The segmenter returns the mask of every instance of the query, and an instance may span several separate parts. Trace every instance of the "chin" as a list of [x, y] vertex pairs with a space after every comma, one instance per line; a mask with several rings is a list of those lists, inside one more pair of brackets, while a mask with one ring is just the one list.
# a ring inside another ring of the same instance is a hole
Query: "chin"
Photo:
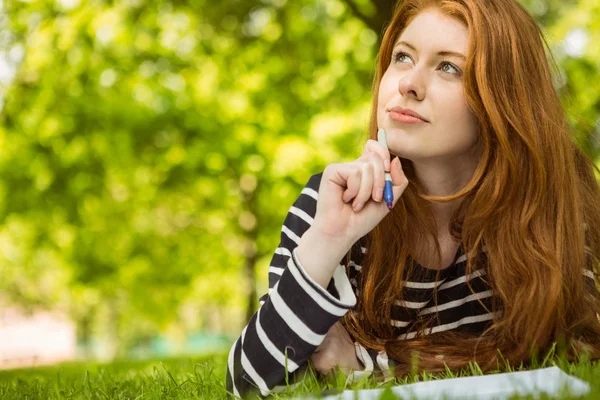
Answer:
[[423, 144], [417, 143], [413, 143], [410, 141], [400, 141], [389, 146], [390, 150], [391, 157], [398, 156], [399, 158], [409, 160], [413, 162], [425, 161], [437, 156], [436, 154], [432, 154], [428, 149], [423, 147]]
[[413, 161], [415, 159], [419, 159], [419, 154], [415, 152], [409, 151], [405, 149], [401, 151], [395, 151], [391, 149], [390, 150], [390, 154], [392, 159], [396, 156], [397, 156], [402, 159], [405, 159]]

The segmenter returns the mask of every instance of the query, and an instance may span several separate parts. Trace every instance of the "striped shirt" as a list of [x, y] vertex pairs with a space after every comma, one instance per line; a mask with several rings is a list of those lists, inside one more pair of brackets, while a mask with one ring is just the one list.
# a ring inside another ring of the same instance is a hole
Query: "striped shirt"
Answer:
[[[327, 332], [345, 313], [356, 305], [363, 258], [367, 251], [361, 239], [351, 248], [349, 261], [346, 257], [337, 268], [326, 290], [311, 279], [302, 266], [295, 253], [301, 237], [311, 225], [316, 212], [318, 190], [322, 173], [311, 177], [285, 218], [279, 244], [274, 253], [268, 270], [269, 292], [260, 298], [260, 307], [229, 352], [226, 382], [228, 392], [236, 396], [244, 397], [252, 391], [264, 396], [284, 390], [300, 381], [308, 360], [323, 340]], [[486, 282], [487, 258], [484, 250], [478, 260], [479, 269], [466, 273], [466, 258], [464, 250], [460, 245], [451, 265], [439, 272], [422, 266], [413, 260], [414, 269], [410, 279], [403, 282], [403, 299], [392, 306], [390, 324], [399, 339], [409, 340], [418, 335], [427, 335], [451, 330], [478, 334], [491, 324], [494, 317], [491, 304], [493, 292]], [[356, 357], [364, 366], [364, 371], [355, 371], [350, 379], [356, 379], [376, 372], [388, 377], [393, 376], [393, 363], [384, 352], [366, 348], [355, 342]], [[426, 328], [420, 330], [414, 325], [418, 317], [434, 317]]]

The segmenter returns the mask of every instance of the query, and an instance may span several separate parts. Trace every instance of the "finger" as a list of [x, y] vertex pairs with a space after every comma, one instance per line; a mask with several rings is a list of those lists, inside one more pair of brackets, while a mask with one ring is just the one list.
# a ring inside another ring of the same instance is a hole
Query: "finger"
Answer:
[[319, 353], [314, 353], [311, 357], [311, 361], [313, 366], [319, 373], [323, 374], [327, 374], [332, 370], [335, 365], [335, 360], [333, 360], [331, 356], [331, 352], [327, 351], [324, 351]]
[[375, 201], [379, 202], [383, 199], [383, 195], [385, 184], [385, 170], [383, 161], [380, 156], [372, 152], [368, 152], [364, 157], [373, 165], [373, 187], [371, 196]]
[[371, 197], [371, 194], [373, 189], [374, 173], [374, 169], [373, 164], [367, 161], [363, 161], [365, 162], [361, 162], [360, 168], [362, 172], [359, 191], [354, 200], [352, 206], [355, 212], [358, 212]]
[[314, 350], [314, 354], [315, 354], [325, 349], [327, 344], [327, 335], [318, 347]]
[[312, 364], [315, 370], [317, 370], [319, 373], [324, 367], [321, 355], [315, 352], [315, 353], [312, 354], [310, 358]]
[[347, 163], [337, 164], [333, 164], [329, 164], [324, 170], [321, 185], [323, 185], [327, 182], [333, 183], [341, 188], [343, 192], [342, 196], [342, 200], [347, 203], [351, 201], [357, 194], [360, 186], [361, 174], [362, 173], [357, 163]]
[[362, 155], [366, 155], [367, 153], [372, 152], [378, 155], [382, 160], [384, 164], [385, 171], [389, 172], [391, 167], [390, 156], [389, 150], [386, 147], [375, 140], [369, 139], [366, 143], [363, 149]]
[[394, 196], [393, 202], [394, 206], [400, 197], [408, 185], [408, 180], [405, 175], [399, 157], [395, 157], [391, 163], [391, 171], [390, 171], [392, 179], [392, 188]]
[[346, 183], [346, 189], [342, 196], [342, 200], [346, 203], [351, 201], [358, 195], [360, 187], [362, 176], [362, 171], [358, 165], [352, 165], [352, 171], [348, 175]]
[[348, 332], [342, 323], [338, 321], [332, 328], [332, 330], [335, 330], [335, 337], [336, 337], [353, 345], [353, 342]]

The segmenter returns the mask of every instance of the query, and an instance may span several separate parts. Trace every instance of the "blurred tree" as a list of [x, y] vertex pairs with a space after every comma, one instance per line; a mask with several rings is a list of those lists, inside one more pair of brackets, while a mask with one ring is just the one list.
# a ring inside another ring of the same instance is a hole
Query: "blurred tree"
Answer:
[[[252, 299], [245, 314], [250, 315], [256, 303], [255, 269], [258, 262], [267, 267], [284, 213], [308, 177], [342, 152], [352, 155], [366, 124], [365, 103], [374, 55], [375, 35], [345, 14], [341, 3], [306, 2], [287, 6], [257, 3], [246, 9], [227, 3], [218, 9], [166, 2], [156, 5], [128, 2], [113, 4], [99, 2], [82, 4], [43, 1], [8, 4], [11, 39], [6, 51], [19, 66], [5, 93], [1, 135], [4, 149], [1, 155], [3, 242], [20, 256], [3, 258], [2, 267], [12, 278], [3, 283], [5, 291], [21, 303], [67, 306], [79, 322], [82, 337], [91, 335], [90, 320], [104, 320], [109, 327], [103, 333], [115, 339], [120, 332], [160, 329], [181, 318], [179, 306], [189, 298], [210, 303], [193, 289], [203, 285], [196, 280], [223, 275], [212, 284], [233, 295], [220, 299], [223, 307], [244, 303], [244, 292]], [[307, 133], [313, 136], [319, 152], [306, 143]], [[313, 24], [324, 24], [316, 31]]]
[[[392, 0], [276, 0], [220, 1], [217, 7], [205, 1], [179, 2], [42, 0], [6, 3], [0, 22], [0, 58], [15, 69], [14, 76], [4, 80], [0, 135], [0, 267], [4, 277], [0, 289], [16, 302], [67, 308], [78, 322], [81, 337], [88, 340], [95, 332], [112, 337], [113, 354], [123, 350], [138, 339], [179, 326], [189, 330], [207, 327], [235, 332], [256, 308], [257, 294], [265, 291], [269, 260], [276, 245], [283, 216], [310, 175], [321, 171], [328, 162], [355, 159], [365, 138], [374, 65], [380, 35], [391, 15]], [[571, 3], [554, 0], [525, 0], [525, 4], [550, 34], [566, 79], [560, 86], [583, 147], [595, 158], [597, 147], [600, 94], [589, 81], [598, 74], [598, 6], [591, 0]], [[563, 41], [578, 25], [590, 43], [582, 53], [564, 53]], [[223, 322], [208, 313], [216, 309], [238, 320]]]

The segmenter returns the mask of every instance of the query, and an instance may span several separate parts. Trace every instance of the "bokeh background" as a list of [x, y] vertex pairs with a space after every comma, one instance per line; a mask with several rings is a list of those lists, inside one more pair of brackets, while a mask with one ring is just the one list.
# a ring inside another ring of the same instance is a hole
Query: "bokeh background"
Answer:
[[[226, 350], [257, 308], [257, 298], [267, 290], [267, 272], [285, 214], [309, 177], [331, 162], [347, 161], [358, 156], [366, 137], [373, 72], [380, 38], [396, 1], [390, 0], [227, 0], [166, 1], [0, 0], [0, 368], [78, 359], [148, 358]], [[578, 144], [596, 161], [600, 154], [600, 3], [596, 0], [521, 0], [541, 26], [561, 71], [555, 79]]]

